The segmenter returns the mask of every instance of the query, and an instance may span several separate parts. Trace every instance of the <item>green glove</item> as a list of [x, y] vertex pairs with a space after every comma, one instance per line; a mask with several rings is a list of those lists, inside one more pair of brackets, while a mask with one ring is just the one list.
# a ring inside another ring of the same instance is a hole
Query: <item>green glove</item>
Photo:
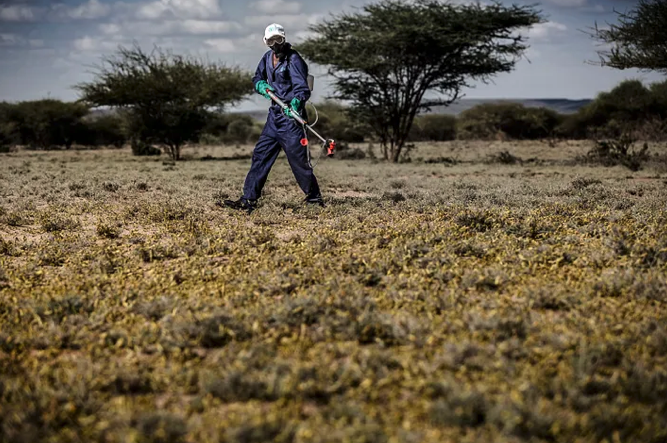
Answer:
[[299, 113], [300, 108], [301, 110], [302, 102], [296, 97], [292, 99], [290, 103], [289, 108], [285, 109], [284, 110], [285, 115], [286, 115], [291, 118], [292, 118], [292, 113], [296, 114], [300, 114]]
[[255, 84], [255, 88], [257, 92], [266, 98], [270, 100], [271, 98], [266, 91], [266, 89], [268, 89], [273, 92], [276, 90], [264, 80], [260, 80]]

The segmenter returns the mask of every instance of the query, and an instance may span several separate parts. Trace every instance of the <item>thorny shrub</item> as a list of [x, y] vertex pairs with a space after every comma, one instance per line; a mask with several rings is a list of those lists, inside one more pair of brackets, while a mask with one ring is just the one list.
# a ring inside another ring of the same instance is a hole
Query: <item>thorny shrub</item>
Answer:
[[614, 140], [604, 140], [596, 141], [594, 147], [587, 153], [587, 160], [598, 163], [604, 166], [611, 166], [622, 165], [632, 171], [636, 171], [640, 170], [649, 157], [648, 151], [649, 147], [645, 141], [641, 149], [637, 149], [633, 148], [635, 141], [630, 137], [626, 135]]

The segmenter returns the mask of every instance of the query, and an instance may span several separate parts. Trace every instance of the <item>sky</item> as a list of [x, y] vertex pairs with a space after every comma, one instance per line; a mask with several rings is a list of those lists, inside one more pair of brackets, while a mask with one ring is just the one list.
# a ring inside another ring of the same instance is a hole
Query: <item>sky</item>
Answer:
[[[92, 79], [93, 66], [122, 45], [128, 47], [135, 42], [147, 50], [155, 45], [180, 53], [203, 57], [209, 60], [243, 67], [253, 72], [266, 49], [262, 41], [263, 31], [268, 24], [275, 22], [284, 25], [288, 40], [298, 48], [298, 43], [309, 36], [309, 27], [344, 11], [350, 12], [369, 2], [364, 0], [120, 0], [0, 0], [0, 101], [34, 100], [49, 97], [68, 101], [77, 99], [77, 93], [71, 86]], [[578, 99], [593, 98], [600, 92], [609, 90], [624, 79], [639, 79], [647, 83], [663, 80], [660, 75], [632, 70], [621, 71], [589, 63], [598, 60], [599, 43], [586, 34], [594, 24], [617, 23], [614, 9], [623, 11], [633, 7], [634, 0], [513, 0], [504, 4], [536, 4], [548, 21], [521, 32], [527, 36], [530, 49], [512, 72], [496, 76], [490, 84], [475, 84], [463, 91], [466, 98], [508, 99], [554, 98]], [[323, 66], [310, 65], [310, 69], [316, 80], [312, 101], [319, 101], [331, 93]], [[236, 106], [238, 112], [266, 108], [265, 99], [255, 96]], [[456, 3], [467, 0], [442, 0]]]

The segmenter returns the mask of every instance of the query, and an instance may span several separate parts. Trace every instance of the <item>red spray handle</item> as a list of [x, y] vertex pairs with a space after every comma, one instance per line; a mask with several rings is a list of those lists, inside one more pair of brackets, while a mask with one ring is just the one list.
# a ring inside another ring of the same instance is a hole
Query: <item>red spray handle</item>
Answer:
[[[333, 139], [329, 139], [324, 143], [323, 147], [326, 147], [327, 151], [327, 156], [329, 157], [333, 157], [334, 155], [336, 143]], [[305, 147], [308, 146], [308, 140], [307, 138], [303, 138], [300, 140], [300, 144]]]
[[330, 140], [327, 140], [328, 145], [327, 148], [327, 156], [329, 157], [333, 157], [334, 155], [335, 148], [336, 144], [334, 140], [332, 139], [328, 139]]

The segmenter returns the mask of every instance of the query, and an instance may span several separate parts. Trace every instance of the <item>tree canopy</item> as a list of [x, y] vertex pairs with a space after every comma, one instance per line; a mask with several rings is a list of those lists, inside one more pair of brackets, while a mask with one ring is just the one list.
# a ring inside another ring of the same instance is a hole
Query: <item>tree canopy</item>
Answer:
[[543, 21], [538, 11], [530, 6], [504, 6], [498, 3], [488, 4], [451, 4], [433, 0], [419, 0], [412, 2], [393, 0], [385, 0], [362, 7], [362, 12], [344, 13], [309, 28], [315, 34], [296, 48], [308, 59], [327, 68], [328, 73], [334, 80], [335, 93], [330, 97], [351, 102], [350, 110], [352, 117], [368, 124], [379, 138], [386, 159], [397, 162], [416, 115], [434, 106], [450, 104], [459, 98], [462, 89], [472, 80], [488, 81], [495, 74], [511, 71], [527, 47], [525, 37], [518, 32]]
[[596, 22], [593, 37], [607, 47], [597, 52], [599, 53], [601, 65], [623, 70], [623, 69], [635, 68], [647, 71], [656, 71], [667, 74], [667, 0], [638, 0], [634, 8], [625, 12], [616, 11], [618, 18], [618, 24], [610, 24], [608, 28], [599, 28]]
[[126, 109], [131, 119], [130, 129], [133, 137], [144, 142], [154, 143], [165, 146], [175, 160], [179, 160], [181, 147], [187, 142], [196, 141], [207, 120], [210, 109], [222, 110], [225, 106], [235, 104], [253, 92], [250, 74], [237, 67], [229, 67], [167, 52], [157, 47], [148, 54], [136, 45], [131, 48], [120, 47], [116, 54], [104, 58], [102, 64], [96, 67], [95, 78], [90, 82], [75, 85], [80, 92], [82, 101], [94, 107], [110, 107]]

